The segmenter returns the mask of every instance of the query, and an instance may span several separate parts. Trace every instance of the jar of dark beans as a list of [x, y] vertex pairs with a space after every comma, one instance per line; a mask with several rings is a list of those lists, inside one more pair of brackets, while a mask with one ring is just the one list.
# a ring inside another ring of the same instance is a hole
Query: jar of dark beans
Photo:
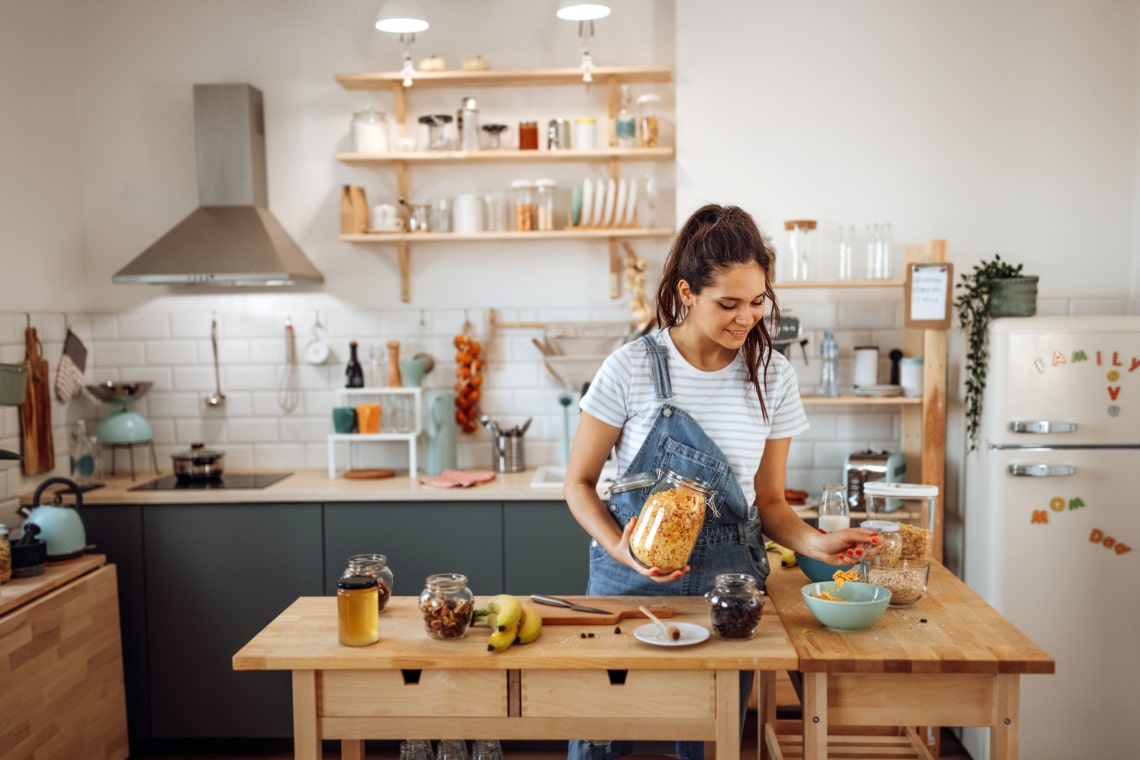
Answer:
[[394, 592], [394, 573], [388, 565], [387, 557], [382, 554], [358, 554], [348, 557], [348, 566], [341, 577], [347, 577], [351, 575], [371, 575], [377, 579], [379, 612], [383, 612], [389, 599]]
[[750, 639], [754, 634], [761, 616], [764, 601], [754, 576], [738, 573], [717, 574], [712, 589], [706, 593], [705, 598], [710, 607], [710, 613], [713, 629], [717, 636], [723, 639]]
[[474, 615], [474, 596], [467, 584], [466, 576], [456, 573], [444, 573], [427, 576], [425, 586], [419, 598], [419, 605], [428, 635], [435, 639], [455, 639], [464, 637]]

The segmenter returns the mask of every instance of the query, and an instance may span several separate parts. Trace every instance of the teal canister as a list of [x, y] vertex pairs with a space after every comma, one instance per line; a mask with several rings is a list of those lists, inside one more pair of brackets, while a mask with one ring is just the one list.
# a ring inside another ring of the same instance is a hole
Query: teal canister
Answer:
[[457, 445], [458, 431], [455, 419], [455, 393], [451, 391], [434, 391], [426, 394], [425, 426], [427, 435], [425, 466], [425, 470], [428, 475], [438, 475], [443, 471], [457, 468]]

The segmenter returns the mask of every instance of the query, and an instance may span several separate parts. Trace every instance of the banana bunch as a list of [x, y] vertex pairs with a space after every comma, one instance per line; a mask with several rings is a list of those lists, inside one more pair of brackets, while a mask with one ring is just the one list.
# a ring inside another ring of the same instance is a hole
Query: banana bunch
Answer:
[[484, 622], [493, 630], [488, 640], [488, 651], [497, 652], [504, 651], [514, 644], [527, 644], [536, 640], [540, 635], [543, 622], [541, 614], [529, 603], [509, 594], [499, 594], [488, 601], [485, 606], [475, 610], [474, 617], [476, 622]]
[[781, 557], [781, 565], [784, 567], [794, 567], [797, 563], [795, 553], [789, 549], [771, 540], [766, 541], [766, 549], [770, 551], [775, 551], [779, 553]]

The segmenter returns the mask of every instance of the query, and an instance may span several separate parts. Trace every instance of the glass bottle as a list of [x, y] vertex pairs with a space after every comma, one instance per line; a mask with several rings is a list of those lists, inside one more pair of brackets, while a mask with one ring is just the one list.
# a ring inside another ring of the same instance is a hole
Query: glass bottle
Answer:
[[844, 493], [844, 487], [840, 484], [831, 483], [824, 486], [818, 514], [818, 528], [829, 533], [850, 527], [850, 511]]
[[399, 760], [434, 760], [434, 755], [432, 750], [430, 741], [426, 740], [406, 740], [400, 743], [400, 755]]
[[837, 280], [842, 281], [854, 281], [854, 265], [855, 229], [854, 225], [841, 225], [839, 229], [840, 237], [838, 252]]
[[389, 599], [394, 592], [394, 575], [388, 564], [387, 556], [380, 554], [357, 554], [348, 557], [348, 564], [341, 578], [345, 578], [355, 575], [369, 575], [377, 579], [378, 587], [378, 611], [383, 612]]
[[654, 94], [644, 94], [637, 99], [638, 119], [638, 134], [640, 146], [644, 148], [653, 148], [658, 146], [660, 97]]
[[631, 98], [629, 85], [621, 85], [620, 92], [620, 107], [614, 123], [616, 145], [620, 148], [632, 148], [636, 146], [637, 139], [636, 132], [636, 120], [630, 108]]
[[813, 220], [793, 220], [784, 222], [787, 235], [790, 267], [787, 273], [787, 280], [792, 281], [803, 282], [811, 280], [814, 274], [814, 251], [817, 222]]
[[364, 646], [375, 643], [379, 638], [379, 614], [377, 598], [378, 586], [376, 577], [367, 575], [351, 575], [337, 580], [338, 637], [341, 644], [348, 646]]
[[12, 574], [11, 549], [9, 539], [9, 530], [6, 524], [0, 524], [0, 584], [10, 582]]
[[345, 387], [352, 388], [359, 388], [364, 387], [364, 375], [363, 368], [358, 358], [358, 345], [356, 341], [351, 341], [349, 345], [350, 349], [350, 355], [345, 372]]
[[714, 633], [719, 637], [725, 639], [748, 639], [753, 637], [762, 613], [764, 601], [754, 576], [740, 573], [717, 574], [712, 589], [705, 594], [705, 599], [710, 607], [710, 616]]
[[97, 459], [96, 443], [93, 438], [87, 435], [85, 421], [77, 420], [72, 426], [69, 433], [69, 465], [71, 479], [81, 486], [88, 486], [94, 483]]
[[557, 187], [556, 181], [552, 179], [539, 179], [534, 181], [535, 195], [535, 228], [539, 231], [552, 231], [555, 227], [555, 194]]
[[438, 760], [467, 760], [468, 758], [465, 741], [461, 740], [448, 739], [444, 739], [439, 741]]
[[880, 225], [875, 224], [867, 227], [866, 245], [867, 275], [867, 280], [884, 280], [889, 278], [889, 267], [885, 265], [882, 253], [882, 241]]
[[474, 596], [467, 584], [467, 576], [457, 573], [444, 573], [428, 576], [425, 581], [425, 587], [419, 596], [419, 605], [427, 634], [434, 639], [457, 639], [465, 636], [474, 613]]
[[644, 502], [630, 541], [630, 550], [633, 557], [645, 567], [656, 567], [664, 574], [672, 573], [685, 567], [703, 525], [706, 503], [711, 508], [711, 490], [707, 484], [694, 479], [687, 478], [669, 469], [664, 469]]
[[894, 242], [892, 229], [890, 223], [883, 223], [880, 228], [880, 235], [878, 249], [878, 268], [881, 275], [880, 279], [888, 280], [892, 278], [893, 274]]
[[458, 128], [460, 136], [460, 148], [464, 151], [475, 151], [480, 149], [480, 141], [479, 114], [475, 98], [464, 96], [458, 114]]
[[819, 395], [823, 397], [839, 397], [838, 366], [838, 347], [832, 331], [826, 330], [820, 348], [821, 365], [820, 376]]

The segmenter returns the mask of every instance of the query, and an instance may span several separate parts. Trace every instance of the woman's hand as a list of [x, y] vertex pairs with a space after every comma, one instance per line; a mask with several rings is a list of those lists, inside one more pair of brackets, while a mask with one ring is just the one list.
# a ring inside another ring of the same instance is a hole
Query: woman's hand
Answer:
[[821, 530], [810, 543], [809, 551], [805, 553], [814, 558], [832, 564], [851, 565], [869, 558], [875, 554], [881, 539], [877, 533], [861, 528], [849, 528], [829, 533]]
[[650, 578], [656, 582], [662, 584], [674, 581], [682, 577], [690, 571], [690, 566], [687, 565], [681, 569], [670, 573], [664, 573], [658, 568], [647, 568], [635, 560], [630, 550], [630, 543], [637, 517], [632, 517], [624, 528], [618, 544], [609, 551], [610, 555], [619, 562], [632, 568], [640, 574]]

